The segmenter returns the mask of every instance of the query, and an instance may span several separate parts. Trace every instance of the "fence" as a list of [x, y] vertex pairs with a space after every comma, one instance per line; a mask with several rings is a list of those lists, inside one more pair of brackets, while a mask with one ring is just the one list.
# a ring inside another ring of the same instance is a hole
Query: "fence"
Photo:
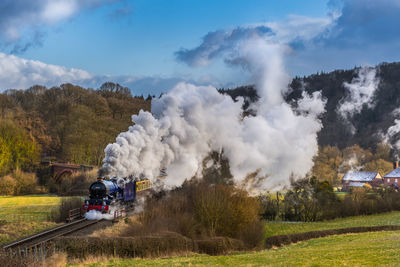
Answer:
[[23, 261], [23, 259], [27, 259], [29, 263], [29, 261], [40, 261], [44, 260], [49, 257], [58, 252], [54, 243], [52, 242], [43, 242], [41, 243], [33, 246], [10, 249], [3, 249], [1, 252], [2, 254], [14, 259], [16, 264], [17, 264], [18, 260]]
[[67, 222], [71, 222], [75, 219], [81, 218], [84, 212], [82, 209], [83, 208], [77, 208], [69, 210], [67, 221]]

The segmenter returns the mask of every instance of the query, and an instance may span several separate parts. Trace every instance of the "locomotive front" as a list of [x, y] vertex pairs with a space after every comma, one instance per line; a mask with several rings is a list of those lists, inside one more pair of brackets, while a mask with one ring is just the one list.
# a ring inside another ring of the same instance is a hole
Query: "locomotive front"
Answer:
[[112, 207], [132, 207], [134, 203], [137, 193], [141, 193], [151, 188], [150, 180], [146, 179], [138, 180], [137, 178], [127, 177], [123, 178], [119, 177], [114, 177], [110, 179], [97, 178], [99, 179], [90, 185], [89, 190], [89, 199], [86, 199], [83, 208], [86, 212], [93, 210], [102, 212], [103, 213], [110, 213]]
[[90, 185], [89, 190], [89, 199], [85, 200], [84, 208], [86, 211], [95, 210], [102, 211], [100, 212], [106, 213], [110, 212], [110, 207], [112, 204], [119, 197], [117, 196], [123, 193], [123, 189], [119, 187], [115, 180], [105, 180], [99, 177], [98, 180]]

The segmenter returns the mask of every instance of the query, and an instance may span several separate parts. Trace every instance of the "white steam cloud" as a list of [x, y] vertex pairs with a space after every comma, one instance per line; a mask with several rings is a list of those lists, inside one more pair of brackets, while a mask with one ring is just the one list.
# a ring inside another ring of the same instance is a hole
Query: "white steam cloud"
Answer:
[[[143, 174], [153, 182], [161, 182], [165, 188], [173, 188], [179, 186], [187, 179], [200, 175], [204, 158], [212, 151], [222, 151], [229, 161], [231, 171], [237, 184], [242, 184], [250, 173], [257, 173], [258, 190], [279, 187], [288, 184], [290, 175], [303, 176], [312, 168], [312, 158], [317, 152], [317, 132], [321, 129], [322, 125], [318, 117], [324, 110], [324, 103], [319, 92], [310, 95], [304, 93], [302, 99], [297, 103], [298, 108], [294, 109], [284, 101], [283, 95], [288, 89], [289, 77], [284, 70], [282, 58], [288, 48], [283, 45], [274, 44], [256, 36], [242, 41], [230, 52], [230, 63], [245, 66], [252, 74], [256, 82], [256, 88], [260, 99], [253, 108], [257, 115], [244, 117], [242, 108], [243, 100], [233, 101], [229, 96], [220, 94], [213, 86], [197, 86], [181, 82], [168, 93], [152, 101], [152, 113], [142, 111], [137, 115], [131, 116], [134, 123], [128, 131], [119, 134], [114, 144], [109, 144], [106, 148], [103, 169], [107, 174], [122, 176]], [[160, 181], [158, 175], [161, 168], [166, 168], [168, 176]]]
[[400, 141], [399, 137], [400, 129], [400, 108], [396, 108], [392, 113], [395, 118], [394, 120], [394, 124], [389, 127], [386, 132], [387, 133], [380, 132], [380, 136], [383, 141], [384, 142], [388, 144], [391, 148], [395, 150], [395, 155], [393, 155], [397, 158], [399, 157], [398, 152], [399, 150], [400, 152]]
[[376, 68], [366, 66], [359, 69], [357, 77], [353, 79], [351, 83], [344, 82], [344, 86], [348, 93], [347, 97], [343, 99], [338, 108], [338, 112], [344, 119], [349, 119], [356, 114], [361, 112], [364, 105], [367, 105], [369, 109], [374, 107], [373, 98], [375, 92], [379, 84], [379, 80], [376, 76]]

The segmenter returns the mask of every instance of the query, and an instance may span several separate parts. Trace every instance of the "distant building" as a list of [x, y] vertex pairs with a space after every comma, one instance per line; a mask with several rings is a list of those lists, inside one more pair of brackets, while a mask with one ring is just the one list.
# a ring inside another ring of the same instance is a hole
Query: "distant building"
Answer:
[[368, 184], [372, 187], [376, 187], [384, 182], [381, 175], [377, 172], [363, 172], [365, 171], [357, 172], [350, 171], [346, 173], [342, 179], [342, 190], [347, 191], [349, 191], [351, 188], [362, 187], [366, 184]]
[[400, 173], [399, 162], [397, 161], [393, 163], [394, 170], [390, 172], [384, 176], [384, 185], [387, 186], [391, 186], [397, 188], [399, 187], [400, 179]]

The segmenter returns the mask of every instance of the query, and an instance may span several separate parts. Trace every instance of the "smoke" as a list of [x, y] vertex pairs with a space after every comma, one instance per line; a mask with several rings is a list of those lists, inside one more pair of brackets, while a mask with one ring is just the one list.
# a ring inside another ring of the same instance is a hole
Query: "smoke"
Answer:
[[374, 108], [373, 97], [375, 92], [379, 84], [379, 80], [376, 76], [376, 69], [368, 66], [366, 66], [359, 69], [356, 77], [349, 83], [345, 82], [344, 86], [347, 92], [347, 96], [341, 102], [337, 110], [338, 114], [348, 121], [352, 129], [352, 133], [354, 134], [355, 128], [349, 121], [355, 114], [360, 113], [364, 105], [367, 105], [368, 108]]
[[[152, 113], [142, 111], [137, 115], [132, 116], [133, 125], [127, 132], [119, 133], [115, 143], [107, 145], [102, 171], [109, 175], [125, 176], [130, 175], [146, 175], [153, 183], [162, 184], [163, 188], [169, 189], [179, 186], [186, 180], [201, 175], [203, 160], [213, 151], [223, 151], [225, 157], [229, 160], [230, 170], [237, 185], [244, 185], [247, 175], [256, 173], [256, 180], [260, 190], [281, 187], [288, 184], [290, 176], [304, 176], [313, 165], [312, 158], [317, 152], [317, 132], [321, 129], [322, 125], [318, 117], [324, 110], [325, 102], [318, 91], [311, 96], [303, 92], [303, 98], [299, 100], [295, 109], [285, 102], [283, 96], [287, 92], [290, 79], [283, 66], [283, 57], [290, 49], [284, 45], [270, 42], [258, 36], [253, 36], [242, 40], [232, 47], [225, 61], [233, 65], [241, 66], [251, 73], [256, 85], [257, 92], [261, 99], [252, 106], [257, 115], [244, 117], [242, 108], [243, 99], [232, 100], [229, 96], [220, 94], [213, 86], [197, 86], [186, 83], [179, 83], [171, 91], [159, 98], [152, 101]], [[169, 175], [162, 179], [158, 178], [159, 172], [164, 167]]]
[[102, 212], [95, 210], [91, 210], [85, 213], [85, 218], [88, 220], [98, 220], [102, 219], [109, 220], [113, 220], [114, 218], [114, 210], [109, 213], [105, 213], [103, 214]]
[[338, 110], [342, 116], [348, 118], [352, 116], [356, 113], [360, 113], [362, 108], [365, 104], [370, 108], [374, 107], [374, 103], [372, 102], [374, 94], [379, 84], [379, 80], [376, 76], [376, 69], [371, 67], [366, 66], [359, 69], [357, 75], [357, 77], [353, 79], [351, 83], [344, 82], [344, 86], [347, 90], [349, 95], [344, 100], [341, 104]]
[[400, 158], [398, 154], [400, 149], [400, 140], [399, 136], [400, 130], [400, 108], [395, 109], [391, 112], [395, 119], [394, 118], [394, 123], [387, 129], [386, 133], [382, 132], [382, 131], [378, 134], [383, 142], [387, 143], [393, 151], [395, 155], [393, 155], [396, 159]]

